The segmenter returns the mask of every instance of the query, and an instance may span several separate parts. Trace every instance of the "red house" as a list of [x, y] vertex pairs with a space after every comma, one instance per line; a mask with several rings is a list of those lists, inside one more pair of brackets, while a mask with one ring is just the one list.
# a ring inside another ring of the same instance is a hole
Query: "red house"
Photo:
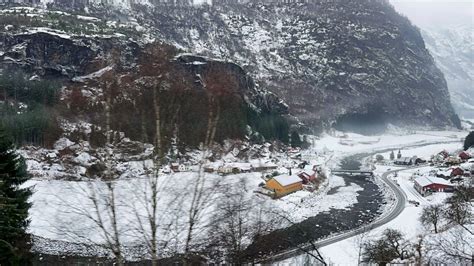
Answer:
[[420, 194], [424, 196], [427, 192], [449, 192], [453, 191], [454, 187], [450, 182], [444, 179], [435, 177], [429, 177], [421, 176], [423, 177], [416, 178], [414, 183], [414, 187]]
[[451, 177], [459, 176], [463, 176], [464, 174], [464, 170], [459, 167], [454, 168], [451, 172]]
[[459, 157], [459, 158], [465, 161], [471, 158], [471, 155], [465, 151], [463, 151], [458, 155]]
[[316, 178], [315, 174], [311, 175], [308, 174], [304, 172], [302, 172], [297, 175], [297, 176], [301, 178], [303, 180], [303, 184], [307, 184], [315, 180]]

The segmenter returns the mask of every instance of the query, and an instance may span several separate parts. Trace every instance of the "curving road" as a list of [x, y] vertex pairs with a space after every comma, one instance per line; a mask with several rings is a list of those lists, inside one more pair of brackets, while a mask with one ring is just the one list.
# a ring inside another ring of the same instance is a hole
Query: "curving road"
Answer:
[[392, 189], [396, 198], [396, 204], [389, 212], [382, 215], [376, 220], [368, 225], [349, 231], [334, 235], [328, 237], [317, 241], [312, 244], [308, 244], [304, 246], [292, 249], [276, 254], [262, 262], [266, 264], [274, 263], [300, 255], [304, 254], [312, 250], [314, 246], [320, 248], [343, 240], [368, 231], [381, 226], [393, 220], [404, 210], [407, 200], [407, 196], [401, 188], [388, 177], [391, 174], [411, 168], [403, 168], [385, 172], [380, 178], [385, 183]]

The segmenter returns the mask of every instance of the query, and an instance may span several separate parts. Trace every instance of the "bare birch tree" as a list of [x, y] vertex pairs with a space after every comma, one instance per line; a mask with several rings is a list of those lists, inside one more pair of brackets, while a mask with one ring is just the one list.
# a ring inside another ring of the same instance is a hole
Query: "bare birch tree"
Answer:
[[225, 191], [226, 195], [217, 205], [217, 209], [213, 217], [211, 229], [214, 233], [211, 239], [212, 245], [225, 252], [220, 257], [220, 260], [214, 257], [215, 263], [227, 263], [239, 265], [246, 263], [243, 252], [247, 247], [256, 237], [269, 232], [274, 228], [273, 223], [275, 221], [270, 222], [271, 218], [264, 219], [264, 216], [271, 213], [267, 206], [262, 202], [257, 200], [253, 197], [248, 195], [247, 185], [245, 179], [240, 179], [238, 183], [238, 188], [236, 192], [234, 189]]

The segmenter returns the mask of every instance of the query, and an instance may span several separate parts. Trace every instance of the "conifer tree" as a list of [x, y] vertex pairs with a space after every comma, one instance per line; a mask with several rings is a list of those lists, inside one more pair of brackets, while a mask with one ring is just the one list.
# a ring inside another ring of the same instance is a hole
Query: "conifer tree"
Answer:
[[30, 240], [26, 230], [29, 224], [28, 215], [28, 211], [31, 205], [28, 200], [32, 193], [29, 188], [21, 188], [20, 186], [28, 180], [25, 161], [15, 150], [12, 139], [8, 136], [5, 130], [0, 125], [0, 265], [29, 265], [29, 260]]
[[468, 150], [470, 147], [474, 146], [474, 131], [473, 131], [469, 133], [465, 140], [464, 145], [464, 150]]
[[392, 160], [392, 162], [395, 158], [394, 151], [392, 150], [390, 154], [390, 160]]
[[298, 133], [295, 131], [294, 130], [291, 134], [291, 138], [290, 139], [291, 145], [293, 148], [300, 147], [302, 146], [302, 142], [300, 137]]

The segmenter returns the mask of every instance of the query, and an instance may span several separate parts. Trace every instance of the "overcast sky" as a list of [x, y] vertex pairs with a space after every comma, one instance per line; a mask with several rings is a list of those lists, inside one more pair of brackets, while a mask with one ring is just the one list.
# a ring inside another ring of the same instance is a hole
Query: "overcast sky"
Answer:
[[423, 27], [446, 25], [458, 24], [460, 23], [473, 25], [474, 23], [473, 19], [474, 9], [474, 0], [390, 0], [397, 10], [408, 17], [418, 26]]

